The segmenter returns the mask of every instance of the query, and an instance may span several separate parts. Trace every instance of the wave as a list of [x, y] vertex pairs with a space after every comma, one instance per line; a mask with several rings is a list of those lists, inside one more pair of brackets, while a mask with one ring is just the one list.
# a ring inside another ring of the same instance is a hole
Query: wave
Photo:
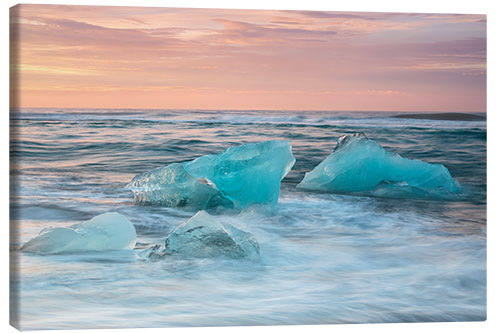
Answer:
[[89, 126], [97, 128], [111, 126], [118, 128], [149, 124], [184, 124], [217, 125], [261, 125], [326, 127], [331, 126], [369, 128], [379, 127], [390, 128], [433, 128], [437, 129], [458, 128], [475, 128], [486, 129], [485, 115], [480, 114], [452, 113], [413, 114], [404, 114], [393, 112], [353, 112], [309, 111], [305, 112], [293, 111], [286, 112], [282, 111], [219, 111], [144, 110], [104, 110], [97, 112], [86, 110], [69, 110], [65, 113], [61, 110], [30, 110], [12, 110], [10, 116], [13, 123], [21, 121], [37, 121], [47, 122], [47, 125], [57, 122], [84, 122]]
[[486, 121], [486, 116], [479, 114], [463, 113], [451, 112], [446, 113], [414, 114], [404, 114], [394, 115], [393, 118], [416, 119], [439, 120], [464, 121]]

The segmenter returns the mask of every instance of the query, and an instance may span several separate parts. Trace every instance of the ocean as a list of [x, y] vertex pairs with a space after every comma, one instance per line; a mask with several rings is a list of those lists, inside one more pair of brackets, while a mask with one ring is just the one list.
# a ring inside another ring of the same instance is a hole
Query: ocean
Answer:
[[[312, 324], [446, 321], [480, 321], [486, 318], [486, 115], [442, 117], [423, 113], [407, 117], [403, 113], [385, 112], [242, 111], [91, 109], [24, 109], [10, 111], [11, 198], [11, 320], [23, 329], [47, 329]], [[252, 207], [237, 213], [215, 215], [218, 219], [253, 234], [260, 245], [261, 258], [257, 261], [216, 258], [147, 260], [140, 254], [152, 246], [163, 243], [168, 233], [197, 212], [189, 209], [134, 205], [133, 194], [124, 187], [136, 175], [170, 163], [188, 161], [203, 155], [218, 153], [230, 146], [267, 140], [285, 140], [291, 143], [296, 164], [282, 182], [278, 205], [274, 210]], [[393, 198], [302, 191], [295, 188], [302, 178], [333, 151], [340, 135], [361, 132], [390, 151], [411, 159], [444, 164], [463, 189], [461, 195], [451, 199]], [[138, 243], [133, 251], [88, 252], [54, 255], [35, 255], [19, 251], [20, 246], [48, 227], [66, 227], [106, 212], [120, 212], [135, 225]]]

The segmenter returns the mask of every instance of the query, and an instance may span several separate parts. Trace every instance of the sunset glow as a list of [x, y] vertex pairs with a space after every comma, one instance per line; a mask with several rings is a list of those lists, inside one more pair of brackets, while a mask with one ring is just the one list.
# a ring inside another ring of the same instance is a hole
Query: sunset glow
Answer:
[[472, 15], [247, 10], [39, 5], [19, 5], [11, 9], [11, 71], [16, 92], [11, 95], [11, 107], [135, 108], [222, 109], [442, 111], [486, 111], [486, 15]]

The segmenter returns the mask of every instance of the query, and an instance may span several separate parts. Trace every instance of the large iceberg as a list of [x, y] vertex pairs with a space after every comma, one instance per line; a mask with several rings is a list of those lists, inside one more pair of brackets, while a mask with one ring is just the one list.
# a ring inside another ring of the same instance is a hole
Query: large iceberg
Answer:
[[227, 224], [223, 224], [204, 211], [199, 212], [173, 230], [166, 238], [164, 249], [158, 245], [148, 250], [146, 255], [150, 258], [164, 257], [165, 255], [182, 257], [183, 258], [209, 258], [223, 256], [236, 259], [246, 258], [251, 259], [255, 259], [259, 257], [259, 245], [251, 233], [246, 232]]
[[267, 141], [230, 147], [219, 154], [202, 156], [192, 161], [183, 163], [174, 163], [136, 176], [126, 187], [134, 192], [134, 201], [139, 204], [148, 204], [168, 206], [191, 206], [197, 209], [204, 209], [217, 206], [242, 209], [254, 204], [265, 204], [276, 205], [279, 195], [281, 181], [291, 169], [295, 162], [289, 142], [283, 141]]
[[68, 228], [60, 227], [43, 229], [38, 236], [25, 243], [21, 248], [22, 251], [43, 254], [54, 254], [66, 252], [119, 250], [126, 249], [133, 249], [136, 242], [136, 232], [132, 223], [124, 216], [115, 212], [99, 215], [87, 221], [81, 223], [75, 224]]
[[307, 173], [297, 188], [311, 190], [329, 192], [348, 192], [367, 193], [378, 196], [439, 196], [452, 194], [458, 191], [458, 186], [445, 166], [441, 164], [432, 164], [421, 161], [404, 158], [397, 154], [385, 151], [378, 143], [368, 138], [362, 133], [357, 133], [352, 135], [345, 135], [339, 138], [337, 146], [331, 154], [310, 172]]

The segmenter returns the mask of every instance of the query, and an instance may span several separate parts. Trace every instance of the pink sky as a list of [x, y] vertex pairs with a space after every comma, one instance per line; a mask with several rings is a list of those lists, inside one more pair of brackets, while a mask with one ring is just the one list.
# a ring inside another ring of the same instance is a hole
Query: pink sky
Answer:
[[462, 15], [294, 11], [75, 6], [58, 5], [19, 5], [11, 9], [11, 71], [17, 90], [11, 99], [11, 107], [233, 109], [449, 111], [486, 111], [486, 17], [482, 15]]

